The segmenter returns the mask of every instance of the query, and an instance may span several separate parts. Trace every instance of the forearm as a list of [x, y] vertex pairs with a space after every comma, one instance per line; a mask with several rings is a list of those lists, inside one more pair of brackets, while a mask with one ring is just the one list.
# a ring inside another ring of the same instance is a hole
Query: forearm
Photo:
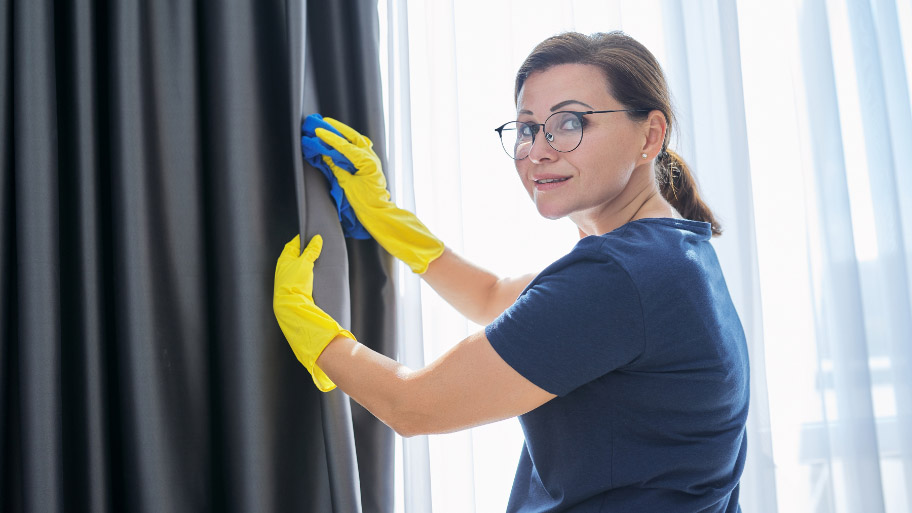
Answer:
[[422, 425], [422, 407], [416, 404], [411, 392], [411, 381], [416, 373], [411, 369], [355, 341], [343, 336], [338, 336], [324, 350], [317, 360], [317, 364], [333, 381], [337, 386], [379, 419], [402, 436], [411, 436], [419, 434], [418, 426]]
[[346, 337], [339, 336], [325, 348], [316, 363], [339, 388], [402, 436], [452, 432], [524, 414], [555, 397], [533, 384], [514, 370], [499, 356], [481, 331], [463, 340], [425, 368], [414, 371]]
[[532, 279], [534, 274], [511, 278], [500, 278], [494, 274], [473, 264], [447, 248], [441, 256], [432, 262], [422, 277], [436, 292], [468, 319], [480, 325], [487, 325], [515, 301], [519, 294]]

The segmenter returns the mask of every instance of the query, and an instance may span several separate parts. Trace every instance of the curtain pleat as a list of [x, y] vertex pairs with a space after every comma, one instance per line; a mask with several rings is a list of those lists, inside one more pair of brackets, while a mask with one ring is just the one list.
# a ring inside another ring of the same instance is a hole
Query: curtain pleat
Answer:
[[[823, 484], [817, 506], [820, 511], [833, 511], [836, 493], [844, 493], [850, 511], [883, 511], [882, 485], [870, 390], [870, 377], [860, 279], [856, 264], [855, 247], [852, 231], [845, 228], [852, 225], [839, 116], [839, 110], [825, 7], [822, 1], [806, 2], [799, 13], [799, 30], [809, 119], [815, 120], [815, 130], [810, 132], [814, 160], [813, 183], [815, 201], [809, 205], [817, 219], [826, 219], [825, 229], [811, 232], [809, 251], [817, 265], [811, 267], [817, 298], [817, 350], [820, 358], [832, 361], [833, 388], [837, 399], [836, 412], [825, 411], [836, 429], [820, 430], [829, 457], [823, 460], [824, 465], [815, 469], [815, 478]], [[840, 486], [828, 461], [844, 460], [840, 470], [849, 486]]]
[[[718, 2], [717, 7], [721, 57], [724, 62], [722, 80], [726, 89], [725, 99], [729, 124], [730, 164], [719, 169], [698, 171], [711, 182], [721, 181], [712, 171], [728, 172], [731, 178], [731, 192], [716, 197], [731, 197], [735, 203], [726, 214], [733, 227], [724, 237], [730, 242], [726, 281], [731, 282], [747, 339], [750, 359], [750, 407], [746, 430], [748, 438], [747, 462], [741, 482], [741, 505], [769, 513], [777, 513], [776, 492], [777, 487], [770, 420], [766, 358], [763, 342], [764, 338], [755, 212], [750, 174], [742, 171], [750, 170], [749, 148], [742, 76], [737, 7], [734, 2]], [[731, 174], [729, 170], [743, 170]], [[738, 265], [732, 265], [732, 260], [738, 261]]]
[[[312, 65], [309, 69], [314, 81], [321, 114], [342, 121], [370, 138], [382, 163], [386, 167], [384, 124], [379, 66], [379, 23], [376, 3], [368, 0], [348, 0], [336, 2], [308, 2], [307, 31]], [[345, 239], [348, 259], [351, 308], [351, 330], [361, 343], [392, 358], [396, 358], [395, 297], [392, 280], [392, 259], [372, 240]], [[364, 511], [393, 511], [394, 450], [394, 433], [357, 403], [352, 403], [351, 407], [361, 492], [361, 499]]]
[[46, 511], [60, 511], [63, 504], [61, 461], [61, 424], [45, 420], [59, 417], [61, 406], [61, 389], [56, 385], [60, 369], [60, 305], [58, 292], [60, 281], [60, 246], [57, 236], [59, 219], [56, 132], [57, 115], [53, 8], [52, 2], [30, 2], [13, 10], [13, 38], [24, 40], [12, 48], [13, 67], [20, 71], [12, 75], [13, 117], [17, 122], [12, 130], [14, 166], [29, 169], [30, 173], [17, 173], [14, 177], [16, 255], [16, 290], [12, 291], [19, 343], [16, 349], [18, 386], [17, 413], [23, 424], [19, 431], [20, 439], [12, 442], [20, 446], [21, 458], [18, 462], [23, 487], [32, 491], [22, 496], [23, 506]]
[[[847, 2], [853, 54], [855, 61], [869, 179], [876, 232], [878, 266], [861, 266], [861, 277], [871, 354], [888, 355], [892, 373], [887, 379], [893, 386], [896, 409], [894, 429], [900, 442], [893, 448], [881, 439], [878, 444], [878, 459], [898, 454], [903, 469], [905, 490], [912, 490], [912, 346], [912, 302], [909, 289], [912, 258], [905, 251], [904, 233], [912, 233], [904, 224], [912, 221], [909, 216], [903, 217], [903, 202], [908, 215], [912, 203], [901, 188], [899, 176], [910, 174], [905, 150], [912, 139], [912, 114], [905, 72], [909, 57], [904, 63], [895, 3], [883, 1]], [[885, 323], [882, 327], [872, 320], [880, 316]], [[873, 376], [869, 386], [876, 386], [880, 380]], [[912, 496], [907, 495], [906, 506], [912, 508]], [[889, 343], [883, 344], [884, 334]]]
[[[385, 97], [387, 121], [390, 130], [387, 181], [398, 193], [393, 198], [401, 208], [416, 212], [413, 175], [411, 96], [408, 7], [405, 0], [394, 0], [386, 3], [386, 65], [387, 93]], [[396, 276], [399, 287], [397, 307], [397, 357], [401, 363], [411, 368], [422, 368], [425, 364], [424, 332], [422, 318], [421, 278], [401, 267]], [[432, 498], [429, 436], [417, 436], [402, 440], [395, 457], [401, 457], [402, 487], [402, 507], [405, 513], [433, 510]], [[465, 502], [461, 504], [450, 501], [453, 506], [471, 513], [471, 509], [461, 508], [466, 503], [474, 504], [474, 489], [460, 485], [451, 478], [452, 472], [440, 479]], [[453, 451], [458, 451], [459, 447], [449, 444], [454, 437], [449, 436], [442, 440]], [[471, 451], [462, 451], [462, 456], [471, 458]], [[471, 432], [459, 436], [471, 440]], [[447, 457], [447, 462], [452, 463], [455, 459]], [[473, 479], [470, 473], [464, 479]]]
[[[14, 60], [12, 54], [13, 14], [10, 2], [5, 2], [0, 7], [0, 160], [0, 242], [0, 419], [19, 418], [18, 394], [13, 385], [19, 382], [17, 368], [10, 362], [19, 360], [17, 346], [5, 341], [13, 339], [17, 330], [16, 298], [12, 296], [17, 291], [15, 229], [15, 184], [12, 171], [14, 162], [14, 143], [12, 135], [13, 93], [11, 68]], [[0, 420], [0, 495], [0, 508], [7, 510], [21, 510], [21, 474], [18, 470], [21, 460], [17, 422]]]
[[[887, 305], [893, 327], [889, 336], [891, 343], [888, 352], [892, 369], [892, 380], [897, 406], [895, 432], [900, 434], [898, 446], [885, 450], [900, 461], [904, 479], [901, 485], [906, 491], [906, 508], [912, 512], [912, 471], [912, 381], [912, 346], [908, 343], [912, 338], [912, 197], [904, 192], [912, 189], [912, 176], [907, 165], [906, 153], [908, 141], [912, 141], [912, 100], [906, 71], [912, 64], [909, 54], [904, 57], [897, 5], [893, 2], [871, 2], [872, 15], [874, 19], [884, 85], [885, 110], [880, 113], [886, 117], [890, 139], [891, 168], [875, 169], [878, 192], [886, 190], [892, 204], [880, 211], [880, 215], [895, 216], [881, 221], [887, 228], [879, 243], [889, 262], [880, 270], [890, 293]], [[905, 285], [900, 279], [905, 276]]]
[[67, 136], [58, 139], [60, 161], [71, 166], [70, 172], [58, 173], [61, 181], [60, 210], [68, 214], [60, 216], [61, 263], [62, 271], [60, 294], [62, 305], [71, 305], [76, 310], [62, 314], [62, 331], [82, 343], [61, 343], [61, 377], [63, 400], [63, 469], [82, 467], [85, 471], [73, 476], [66, 475], [63, 483], [65, 503], [86, 505], [91, 511], [110, 511], [111, 505], [106, 493], [110, 483], [110, 449], [105, 442], [110, 439], [108, 422], [110, 381], [106, 380], [105, 338], [110, 334], [108, 322], [110, 292], [105, 271], [104, 226], [101, 219], [110, 212], [97, 171], [100, 161], [97, 133], [101, 127], [98, 108], [97, 55], [98, 40], [90, 1], [57, 4], [55, 13], [57, 57], [57, 67], [61, 77], [71, 77], [71, 86], [57, 90], [60, 101], [58, 130]]
[[[113, 497], [113, 509], [136, 511], [179, 511], [203, 507], [208, 494], [209, 443], [205, 443], [205, 426], [209, 415], [206, 349], [207, 266], [218, 265], [215, 256], [207, 253], [201, 177], [197, 170], [200, 159], [200, 127], [193, 113], [197, 108], [197, 83], [191, 66], [194, 61], [193, 10], [191, 5], [122, 2], [108, 5], [102, 30], [106, 39], [99, 48], [108, 106], [100, 121], [108, 143], [102, 150], [110, 204], [101, 217], [109, 222], [106, 228], [112, 266], [105, 270], [110, 295], [109, 330], [118, 343], [107, 346], [112, 363], [110, 406], [122, 420], [112, 427], [115, 454], [113, 489], [128, 491]], [[174, 486], [186, 475], [185, 487]], [[172, 23], [184, 19], [184, 26]]]
[[[291, 103], [293, 107], [289, 113], [291, 139], [292, 143], [299, 229], [305, 242], [318, 233], [324, 237], [324, 248], [320, 258], [315, 264], [315, 283], [320, 284], [314, 295], [323, 309], [344, 326], [350, 324], [350, 300], [348, 292], [348, 263], [342, 234], [334, 213], [334, 208], [325, 193], [326, 183], [322, 175], [304, 164], [299, 148], [301, 119], [309, 112], [316, 109], [316, 97], [310, 60], [306, 58], [306, 2], [288, 2], [286, 6], [289, 41], [289, 68], [292, 72]], [[336, 390], [320, 396], [323, 441], [327, 468], [328, 502], [322, 508], [327, 510], [361, 512], [360, 488], [349, 399], [343, 392]]]
[[[286, 1], [184, 2], [12, 0], [0, 7], [0, 127], [2, 159], [0, 182], [0, 511], [354, 511], [333, 499], [344, 485], [358, 498], [357, 473], [331, 474], [339, 468], [327, 455], [334, 433], [324, 433], [323, 398], [284, 340], [272, 312], [273, 268], [283, 245], [298, 232], [298, 199], [305, 203], [308, 226], [323, 225], [339, 234], [327, 263], [342, 262], [342, 267], [317, 276], [318, 286], [327, 291], [361, 278], [369, 289], [387, 281], [372, 275], [387, 259], [367, 250], [362, 273], [354, 277], [344, 260], [348, 252], [321, 176], [312, 176], [307, 198], [295, 198], [295, 164], [300, 158], [300, 92], [296, 102], [289, 44], [304, 39], [288, 33]], [[382, 318], [369, 326], [352, 325], [371, 340], [374, 327], [387, 334]], [[335, 307], [343, 319], [352, 306], [346, 293]]]

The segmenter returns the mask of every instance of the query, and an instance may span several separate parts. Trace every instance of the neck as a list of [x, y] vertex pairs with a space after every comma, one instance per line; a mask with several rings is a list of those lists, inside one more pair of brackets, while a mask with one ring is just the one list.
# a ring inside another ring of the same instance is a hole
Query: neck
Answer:
[[583, 212], [571, 214], [570, 218], [578, 227], [581, 238], [590, 235], [599, 235], [610, 232], [630, 222], [638, 219], [660, 217], [679, 217], [674, 209], [661, 195], [649, 169], [648, 180], [643, 183], [632, 179], [628, 188], [616, 201], [597, 212]]

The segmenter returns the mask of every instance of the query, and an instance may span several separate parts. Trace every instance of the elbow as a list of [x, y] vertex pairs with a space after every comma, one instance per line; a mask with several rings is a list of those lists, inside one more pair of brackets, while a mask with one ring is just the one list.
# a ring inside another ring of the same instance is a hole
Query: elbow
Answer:
[[482, 327], [486, 326], [492, 322], [503, 313], [503, 310], [499, 310], [488, 306], [485, 306], [482, 310], [470, 316], [466, 316], [470, 321]]
[[434, 430], [430, 428], [430, 424], [425, 415], [415, 412], [407, 412], [399, 411], [391, 414], [389, 419], [384, 422], [399, 435], [404, 438], [409, 438], [421, 435], [433, 434]]
[[465, 312], [465, 317], [472, 322], [482, 327], [486, 326], [492, 322], [503, 313], [503, 309], [500, 309], [494, 305], [494, 301], [489, 299], [487, 303], [476, 310], [472, 312]]
[[447, 431], [447, 417], [444, 410], [439, 407], [440, 401], [434, 395], [426, 379], [427, 372], [421, 371], [413, 371], [400, 365], [395, 379], [389, 387], [378, 387], [387, 391], [381, 395], [383, 400], [373, 401], [366, 404], [358, 400], [381, 421], [403, 438], [409, 438], [420, 435], [441, 433]]
[[[399, 396], [393, 404], [389, 404], [385, 415], [381, 420], [403, 438], [409, 438], [420, 435], [432, 434], [438, 431], [434, 429], [436, 408], [432, 406], [433, 402], [428, 400], [422, 393], [407, 393]], [[408, 383], [412, 392], [416, 386], [420, 388], [419, 383], [412, 381]]]
[[410, 428], [406, 426], [390, 426], [396, 433], [398, 435], [403, 438], [411, 438], [423, 434], [419, 430], [415, 430]]

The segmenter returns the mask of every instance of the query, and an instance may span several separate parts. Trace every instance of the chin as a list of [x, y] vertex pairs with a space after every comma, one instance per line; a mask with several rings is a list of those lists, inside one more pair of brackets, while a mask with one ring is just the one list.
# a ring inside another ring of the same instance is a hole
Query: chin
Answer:
[[552, 207], [550, 209], [548, 206], [536, 204], [536, 208], [540, 215], [545, 218], [551, 220], [557, 220], [566, 217], [567, 213]]

